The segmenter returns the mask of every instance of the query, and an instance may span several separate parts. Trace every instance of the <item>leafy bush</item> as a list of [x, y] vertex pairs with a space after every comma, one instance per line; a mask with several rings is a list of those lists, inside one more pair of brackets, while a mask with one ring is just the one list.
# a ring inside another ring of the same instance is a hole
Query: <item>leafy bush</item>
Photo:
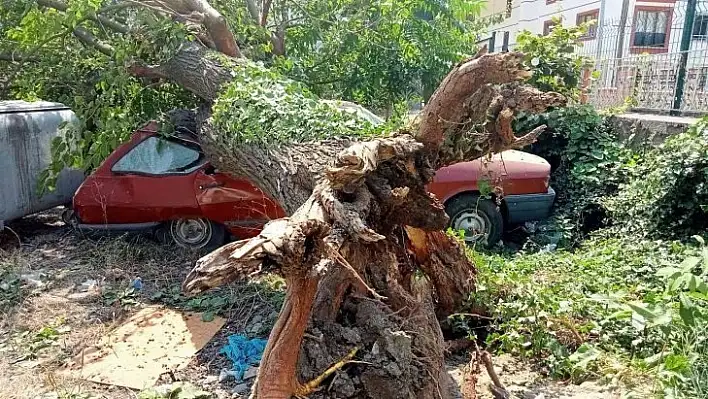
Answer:
[[705, 118], [685, 133], [670, 137], [664, 144], [627, 164], [626, 169], [630, 177], [628, 182], [621, 185], [617, 196], [607, 199], [605, 203], [616, 223], [623, 233], [631, 233], [646, 237], [658, 237], [679, 238], [701, 233], [708, 228], [708, 118]]
[[526, 66], [534, 72], [529, 82], [541, 90], [558, 92], [567, 96], [572, 99], [578, 99], [580, 92], [580, 87], [582, 71], [592, 65], [592, 59], [577, 54], [574, 49], [582, 46], [581, 37], [586, 34], [590, 25], [584, 24], [579, 26], [563, 27], [559, 18], [553, 20], [555, 26], [548, 35], [543, 36], [525, 30], [518, 35], [516, 50], [524, 52]]
[[708, 250], [702, 243], [698, 246], [662, 241], [642, 241], [629, 237], [621, 239], [597, 237], [587, 241], [574, 252], [561, 251], [553, 253], [518, 254], [505, 256], [472, 253], [479, 272], [477, 292], [471, 295], [469, 306], [492, 318], [487, 344], [498, 350], [539, 359], [551, 375], [564, 378], [570, 377], [577, 381], [599, 375], [618, 380], [632, 375], [649, 374], [656, 378], [664, 392], [694, 397], [705, 390], [706, 372], [706, 337], [700, 333], [708, 328], [708, 286], [705, 281], [708, 268]]
[[629, 154], [620, 144], [616, 133], [605, 117], [601, 115], [590, 105], [580, 105], [571, 107], [562, 108], [538, 115], [525, 115], [516, 120], [516, 131], [527, 131], [544, 123], [549, 127], [529, 151], [542, 157], [551, 163], [553, 171], [551, 184], [557, 192], [556, 211], [552, 222], [559, 228], [564, 231], [565, 245], [574, 245], [582, 233], [590, 231], [602, 226], [606, 223], [602, 209], [602, 199], [607, 195], [613, 193], [625, 178], [621, 165]]
[[222, 60], [231, 64], [233, 80], [226, 84], [213, 106], [212, 122], [221, 135], [230, 135], [227, 141], [237, 143], [251, 143], [264, 145], [296, 141], [320, 140], [336, 137], [354, 137], [364, 135], [374, 130], [369, 122], [350, 113], [340, 110], [332, 103], [320, 101], [300, 84], [283, 76], [278, 72], [249, 61], [234, 62]]

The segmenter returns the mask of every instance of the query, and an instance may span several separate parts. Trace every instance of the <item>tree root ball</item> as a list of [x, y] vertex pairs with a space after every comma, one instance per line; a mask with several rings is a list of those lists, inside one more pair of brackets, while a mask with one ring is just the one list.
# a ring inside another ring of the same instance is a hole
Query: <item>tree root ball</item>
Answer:
[[[393, 313], [391, 309], [381, 303], [367, 299], [350, 298], [345, 301], [336, 322], [310, 327], [303, 343], [298, 366], [300, 381], [308, 381], [317, 377], [317, 370], [324, 370], [345, 356], [354, 347], [362, 348], [356, 362], [350, 363], [325, 382], [321, 390], [308, 396], [313, 399], [358, 398], [453, 398], [458, 396], [457, 388], [449, 375], [438, 365], [432, 370], [436, 375], [434, 381], [429, 360], [422, 355], [430, 346], [431, 341], [437, 342], [440, 337], [430, 335], [431, 331], [420, 331], [415, 318], [405, 318]], [[430, 388], [439, 385], [440, 392], [430, 392]]]

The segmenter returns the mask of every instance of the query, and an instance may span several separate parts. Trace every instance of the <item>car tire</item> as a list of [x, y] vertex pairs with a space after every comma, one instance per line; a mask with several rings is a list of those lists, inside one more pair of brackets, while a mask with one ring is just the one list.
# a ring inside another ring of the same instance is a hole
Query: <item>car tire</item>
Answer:
[[493, 246], [500, 240], [503, 232], [504, 224], [502, 215], [497, 205], [491, 199], [485, 199], [473, 194], [465, 194], [452, 199], [446, 205], [446, 211], [450, 218], [450, 227], [455, 231], [465, 230], [465, 241], [469, 247], [479, 243], [489, 247]]
[[184, 218], [170, 221], [167, 226], [167, 235], [175, 244], [183, 248], [192, 249], [205, 249], [212, 250], [217, 248], [224, 244], [226, 235], [226, 230], [224, 226], [204, 218]]

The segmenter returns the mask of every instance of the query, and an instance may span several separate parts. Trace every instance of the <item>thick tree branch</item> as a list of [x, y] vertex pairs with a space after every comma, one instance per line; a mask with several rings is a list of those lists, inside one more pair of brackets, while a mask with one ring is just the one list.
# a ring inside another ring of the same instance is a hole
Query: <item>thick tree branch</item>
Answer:
[[224, 16], [215, 9], [205, 0], [183, 0], [193, 11], [202, 13], [204, 17], [204, 24], [211, 38], [215, 45], [217, 50], [228, 56], [241, 58], [242, 54]]
[[39, 61], [39, 57], [34, 56], [16, 52], [10, 52], [8, 53], [0, 53], [0, 61], [17, 62], [34, 62]]
[[[116, 32], [125, 34], [129, 32], [129, 28], [125, 25], [124, 25], [102, 15], [101, 13], [110, 11], [129, 6], [126, 4], [116, 4], [118, 5], [109, 6], [104, 9], [99, 10], [96, 14], [87, 15], [86, 18], [91, 20], [99, 24]], [[38, 5], [54, 9], [65, 12], [68, 8], [68, 5], [58, 0], [37, 0]]]
[[75, 37], [84, 44], [91, 47], [108, 56], [111, 57], [114, 55], [114, 51], [113, 47], [99, 40], [95, 36], [85, 29], [80, 27], [76, 27], [72, 32]]
[[469, 121], [470, 112], [477, 109], [459, 106], [466, 103], [469, 98], [485, 86], [520, 81], [530, 76], [530, 72], [524, 69], [521, 62], [522, 57], [521, 53], [485, 54], [485, 48], [479, 54], [472, 58], [459, 63], [445, 78], [422, 111], [419, 132], [416, 139], [424, 144], [429, 151], [437, 152], [449, 129], [456, 131], [464, 124]]
[[272, 54], [276, 55], [283, 56], [285, 55], [285, 31], [282, 27], [278, 27], [276, 31], [271, 33], [271, 42], [273, 46]]
[[518, 149], [532, 144], [545, 129], [545, 126], [540, 126], [533, 131], [518, 138], [513, 132], [512, 125], [514, 115], [520, 111], [535, 113], [540, 113], [551, 107], [565, 106], [566, 102], [565, 98], [557, 93], [549, 92], [542, 92], [530, 86], [517, 83], [498, 86], [483, 86], [466, 100], [462, 107], [467, 110], [466, 119], [457, 124], [447, 127], [445, 131], [445, 139], [439, 147], [436, 166], [440, 167], [465, 160], [477, 158], [488, 152], [498, 153], [508, 149]]
[[255, 0], [245, 0], [246, 6], [249, 13], [255, 23], [258, 23], [260, 19], [258, 6], [256, 4]]
[[[148, 66], [137, 63], [127, 68], [134, 76], [152, 78], [169, 79], [179, 85], [205, 100], [209, 102], [215, 100], [222, 85], [232, 79], [229, 69], [221, 65], [214, 52], [194, 42], [188, 42], [165, 64], [157, 66]], [[236, 59], [232, 62], [241, 62]]]
[[268, 17], [272, 3], [272, 0], [263, 0], [262, 3], [260, 19], [260, 26], [265, 27], [267, 23]]

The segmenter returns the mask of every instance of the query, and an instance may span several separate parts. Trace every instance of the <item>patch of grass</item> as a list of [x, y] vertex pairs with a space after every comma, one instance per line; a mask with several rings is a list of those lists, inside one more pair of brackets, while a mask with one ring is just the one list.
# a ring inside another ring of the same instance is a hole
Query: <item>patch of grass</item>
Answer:
[[22, 260], [18, 253], [14, 252], [7, 252], [0, 249], [0, 313], [4, 319], [7, 314], [12, 312], [15, 307], [20, 304], [26, 293], [23, 289], [20, 277], [20, 271], [23, 267]]
[[127, 310], [140, 304], [140, 298], [139, 293], [134, 287], [128, 287], [121, 290], [108, 290], [102, 293], [104, 302], [107, 306], [118, 306], [124, 310]]
[[2, 270], [0, 273], [0, 313], [7, 313], [20, 302], [23, 296], [19, 275], [12, 270]]
[[68, 332], [69, 328], [63, 324], [63, 320], [59, 319], [53, 323], [44, 326], [34, 331], [27, 330], [12, 333], [8, 338], [7, 344], [3, 344], [0, 348], [1, 353], [10, 351], [18, 356], [17, 361], [37, 359], [45, 349], [58, 346], [60, 336]]
[[[706, 340], [704, 332], [708, 329], [708, 298], [705, 285], [701, 285], [708, 269], [708, 256], [704, 268], [691, 259], [701, 259], [708, 251], [696, 245], [664, 241], [649, 241], [596, 237], [587, 241], [576, 250], [539, 253], [497, 254], [471, 253], [479, 271], [477, 292], [470, 297], [469, 307], [492, 319], [487, 344], [499, 351], [537, 359], [552, 376], [580, 381], [587, 378], [606, 378], [618, 382], [627, 382], [639, 375], [652, 376], [657, 383], [656, 391], [687, 397], [706, 397]], [[464, 327], [472, 324], [458, 321], [458, 326]]]
[[212, 397], [212, 394], [206, 391], [202, 390], [190, 383], [180, 382], [146, 389], [138, 393], [138, 399], [208, 399]]
[[51, 387], [52, 391], [44, 394], [40, 399], [91, 399], [95, 397], [92, 394], [84, 390], [80, 384], [62, 384], [58, 382], [52, 374], [48, 374], [46, 378], [48, 385]]
[[247, 304], [257, 302], [266, 304], [275, 310], [280, 309], [284, 301], [285, 294], [284, 287], [285, 282], [281, 277], [274, 275], [269, 275], [250, 281], [246, 284], [229, 286], [209, 291], [193, 297], [188, 297], [183, 294], [179, 285], [175, 285], [166, 289], [160, 290], [153, 293], [150, 299], [167, 305], [174, 308], [198, 312], [203, 312], [203, 319], [208, 322], [216, 315], [226, 316], [230, 311], [247, 306]]

